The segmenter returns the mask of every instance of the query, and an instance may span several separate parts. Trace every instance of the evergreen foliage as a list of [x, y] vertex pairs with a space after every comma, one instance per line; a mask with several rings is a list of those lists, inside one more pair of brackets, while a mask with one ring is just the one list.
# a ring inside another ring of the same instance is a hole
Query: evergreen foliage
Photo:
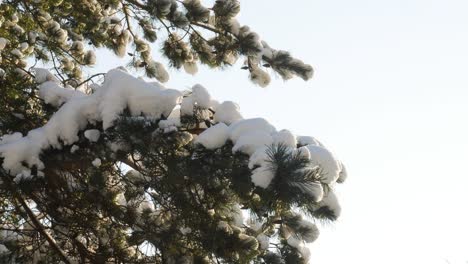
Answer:
[[[211, 7], [204, 6], [199, 0], [79, 0], [6, 0], [0, 3], [0, 151], [0, 240], [0, 263], [247, 263], [284, 264], [309, 263], [309, 253], [305, 245], [316, 240], [319, 233], [315, 221], [334, 221], [339, 215], [339, 207], [332, 190], [334, 182], [343, 182], [347, 174], [340, 163], [340, 178], [331, 182], [325, 179], [328, 173], [300, 148], [309, 145], [322, 147], [320, 143], [296, 143], [292, 146], [279, 142], [268, 144], [264, 163], [252, 164], [253, 155], [241, 150], [233, 151], [237, 141], [229, 137], [221, 147], [210, 148], [196, 142], [196, 137], [220, 123], [235, 124], [239, 117], [217, 117], [217, 109], [233, 107], [232, 101], [215, 108], [202, 102], [195, 92], [184, 94], [179, 108], [180, 124], [163, 126], [171, 123], [169, 115], [151, 116], [143, 112], [134, 114], [129, 104], [109, 127], [102, 121], [85, 123], [72, 143], [59, 137], [58, 142], [43, 149], [39, 157], [43, 167], [25, 160], [20, 165], [28, 170], [17, 175], [5, 165], [7, 157], [2, 147], [46, 124], [74, 98], [98, 93], [100, 88], [95, 82], [103, 73], [84, 77], [83, 70], [97, 62], [94, 50], [101, 47], [111, 49], [119, 57], [130, 56], [129, 66], [144, 70], [147, 77], [166, 82], [169, 77], [164, 65], [154, 59], [151, 49], [153, 42], [161, 42], [160, 54], [168, 59], [170, 66], [194, 74], [199, 63], [214, 67], [226, 67], [234, 64], [238, 58], [242, 58], [250, 79], [262, 87], [268, 85], [271, 73], [277, 73], [285, 80], [296, 76], [306, 80], [312, 77], [313, 69], [287, 52], [270, 48], [249, 26], [240, 26], [235, 17], [240, 11], [239, 0], [216, 0]], [[254, 173], [266, 169], [273, 177], [267, 187], [263, 188], [252, 179]], [[50, 99], [46, 90], [56, 86], [65, 94]], [[53, 68], [53, 73], [35, 67], [38, 63]], [[199, 100], [186, 111], [184, 103]]]

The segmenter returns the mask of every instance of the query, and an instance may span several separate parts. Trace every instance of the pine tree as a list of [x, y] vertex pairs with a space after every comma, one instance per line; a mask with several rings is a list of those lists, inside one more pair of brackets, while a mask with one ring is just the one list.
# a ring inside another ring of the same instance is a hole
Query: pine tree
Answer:
[[[263, 118], [243, 119], [235, 102], [217, 102], [202, 85], [195, 85], [188, 92], [169, 89], [162, 85], [169, 77], [164, 64], [154, 59], [151, 49], [153, 42], [161, 42], [160, 54], [168, 59], [170, 66], [194, 74], [199, 63], [215, 68], [232, 66], [240, 57], [251, 81], [263, 87], [270, 83], [269, 72], [277, 74], [286, 80], [296, 76], [308, 80], [313, 75], [312, 67], [291, 56], [288, 52], [272, 48], [247, 26], [241, 26], [235, 18], [241, 9], [237, 0], [216, 0], [211, 7], [206, 7], [198, 0], [104, 0], [59, 0], [19, 1], [7, 0], [0, 3], [0, 167], [0, 263], [308, 263], [309, 253], [305, 244], [315, 241], [319, 234], [316, 221], [335, 221], [341, 210], [332, 187], [346, 179], [346, 168], [314, 137], [293, 135], [289, 130], [278, 131]], [[128, 69], [143, 70], [149, 79], [154, 78], [160, 82], [149, 82], [134, 77], [124, 68], [84, 76], [83, 72], [97, 62], [94, 50], [102, 47], [110, 49], [118, 56], [129, 58]]]

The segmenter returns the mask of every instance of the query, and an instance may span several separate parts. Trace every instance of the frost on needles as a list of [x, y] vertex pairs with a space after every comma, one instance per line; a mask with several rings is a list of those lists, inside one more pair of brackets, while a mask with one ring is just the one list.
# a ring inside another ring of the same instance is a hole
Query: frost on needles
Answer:
[[[159, 263], [245, 263], [308, 263], [310, 253], [305, 244], [316, 240], [319, 234], [316, 221], [334, 221], [339, 217], [341, 209], [333, 189], [335, 183], [344, 181], [346, 177], [345, 167], [314, 137], [295, 135], [288, 130], [278, 130], [263, 118], [243, 119], [237, 104], [231, 101], [217, 102], [202, 85], [195, 85], [189, 92], [170, 89], [156, 82], [149, 82], [133, 77], [123, 69], [114, 69], [107, 73], [102, 84], [93, 86], [92, 92], [88, 94], [63, 86], [45, 69], [36, 69], [36, 80], [39, 84], [39, 95], [47, 104], [58, 109], [45, 124], [26, 133], [13, 132], [2, 136], [0, 143], [0, 187], [14, 196], [20, 193], [38, 210], [47, 234], [53, 237], [58, 249], [52, 250], [53, 243], [49, 241], [38, 248], [21, 247], [33, 238], [23, 230], [0, 231], [0, 258], [19, 261], [31, 255], [48, 263], [66, 259], [72, 263], [86, 260], [91, 262], [108, 261], [143, 263], [150, 261]], [[36, 239], [45, 239], [43, 234]]]

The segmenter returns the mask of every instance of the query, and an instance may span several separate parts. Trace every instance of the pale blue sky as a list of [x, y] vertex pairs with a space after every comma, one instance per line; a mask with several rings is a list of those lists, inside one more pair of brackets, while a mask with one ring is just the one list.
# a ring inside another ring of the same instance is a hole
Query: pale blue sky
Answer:
[[[277, 77], [267, 89], [259, 88], [248, 81], [246, 72], [235, 68], [219, 71], [203, 69], [194, 77], [173, 71], [168, 86], [176, 88], [187, 88], [201, 82], [217, 99], [237, 101], [246, 117], [264, 116], [278, 128], [287, 128], [298, 134], [312, 135], [324, 142], [348, 166], [349, 180], [338, 188], [343, 210], [342, 218], [335, 224], [324, 228], [318, 241], [310, 245], [313, 263], [326, 264], [357, 263], [402, 264], [429, 263], [468, 263], [468, 172], [467, 106], [468, 92], [468, 1], [456, 0], [291, 0], [287, 1], [267, 0], [244, 0], [239, 18], [241, 24], [248, 24], [275, 48], [285, 49], [314, 66], [316, 73], [312, 81], [292, 80], [285, 83]], [[111, 68], [119, 65], [120, 61], [107, 59], [99, 68]]]

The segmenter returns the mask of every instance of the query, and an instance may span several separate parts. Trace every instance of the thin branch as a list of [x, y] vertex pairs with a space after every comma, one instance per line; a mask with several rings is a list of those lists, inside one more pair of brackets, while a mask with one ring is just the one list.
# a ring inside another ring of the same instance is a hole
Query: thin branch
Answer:
[[122, 5], [122, 9], [125, 16], [126, 24], [127, 24], [127, 28], [132, 36], [134, 40], [136, 38], [135, 35], [132, 30], [131, 27], [129, 16], [127, 9], [127, 5], [125, 5], [124, 1], [121, 1]]
[[63, 84], [65, 84], [65, 79], [60, 72], [59, 69], [56, 64], [55, 60], [55, 56], [53, 52], [51, 50], [50, 53], [51, 55], [54, 68], [54, 69], [62, 81]]
[[35, 215], [24, 200], [18, 193], [15, 197], [24, 209], [34, 225], [38, 230], [46, 239], [52, 247], [59, 255], [63, 262], [70, 264], [72, 263], [68, 258], [63, 250], [59, 247], [55, 241], [51, 236], [44, 228]]
[[105, 73], [98, 73], [96, 74], [95, 74], [91, 76], [77, 85], [77, 87], [78, 87], [89, 81], [95, 77], [102, 75], [105, 75]]

